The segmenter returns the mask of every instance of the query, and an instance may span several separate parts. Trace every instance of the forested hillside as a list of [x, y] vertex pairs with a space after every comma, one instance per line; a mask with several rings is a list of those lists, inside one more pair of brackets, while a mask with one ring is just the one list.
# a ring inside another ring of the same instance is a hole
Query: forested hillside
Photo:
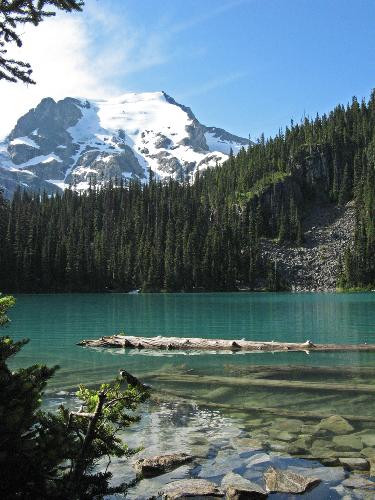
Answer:
[[233, 156], [221, 167], [209, 169], [197, 175], [194, 184], [173, 181], [159, 182], [152, 179], [145, 186], [133, 181], [110, 184], [100, 190], [93, 186], [82, 194], [69, 190], [53, 197], [17, 192], [9, 204], [3, 201], [0, 230], [1, 246], [0, 289], [11, 291], [63, 291], [130, 290], [140, 288], [145, 291], [228, 290], [247, 288], [287, 289], [292, 284], [283, 282], [270, 259], [262, 258], [259, 248], [263, 238], [304, 245], [303, 222], [313, 207], [331, 203], [343, 206], [354, 198], [357, 216], [354, 246], [350, 249], [342, 248], [343, 268], [339, 284], [343, 287], [366, 287], [375, 285], [375, 92], [367, 102], [353, 98], [351, 105], [336, 107], [331, 113], [291, 125], [269, 140], [264, 138]]

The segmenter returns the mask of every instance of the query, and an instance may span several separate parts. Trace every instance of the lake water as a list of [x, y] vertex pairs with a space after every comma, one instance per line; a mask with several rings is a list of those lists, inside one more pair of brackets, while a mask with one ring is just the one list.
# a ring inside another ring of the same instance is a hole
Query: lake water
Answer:
[[[15, 367], [40, 362], [61, 367], [48, 388], [51, 404], [57, 403], [76, 387], [79, 382], [90, 384], [107, 381], [116, 376], [122, 367], [152, 385], [160, 401], [150, 403], [149, 412], [136, 429], [130, 430], [127, 439], [141, 440], [149, 453], [183, 448], [194, 452], [202, 446], [211, 451], [211, 463], [207, 455], [194, 474], [200, 477], [211, 477], [213, 467], [221, 470], [217, 456], [225, 450], [233, 450], [222, 463], [231, 464], [240, 455], [246, 439], [251, 439], [254, 448], [268, 453], [268, 457], [291, 456], [296, 460], [313, 460], [336, 466], [338, 457], [375, 457], [375, 353], [354, 352], [310, 353], [185, 354], [181, 353], [90, 349], [77, 346], [79, 340], [122, 332], [132, 335], [155, 336], [159, 335], [261, 340], [343, 343], [375, 343], [375, 293], [352, 294], [218, 293], [212, 294], [106, 294], [18, 295], [16, 307], [10, 313], [12, 321], [6, 333], [17, 339], [27, 337], [31, 343], [12, 361]], [[340, 498], [348, 493], [339, 480], [332, 479], [313, 491], [308, 498]], [[325, 429], [321, 419], [335, 414], [346, 419], [343, 432], [338, 428]], [[151, 493], [157, 486], [152, 482], [142, 483], [142, 494], [138, 488], [129, 498], [143, 498], [148, 487]], [[124, 477], [131, 472], [123, 465], [120, 476]], [[182, 477], [192, 471], [181, 470]]]

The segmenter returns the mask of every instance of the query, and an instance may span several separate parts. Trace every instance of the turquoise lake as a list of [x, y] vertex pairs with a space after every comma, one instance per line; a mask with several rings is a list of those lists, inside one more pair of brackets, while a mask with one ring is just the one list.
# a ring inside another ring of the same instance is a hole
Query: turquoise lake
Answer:
[[132, 335], [155, 336], [159, 335], [219, 338], [243, 338], [251, 340], [300, 341], [347, 343], [375, 342], [375, 293], [356, 294], [220, 293], [205, 294], [73, 294], [51, 295], [17, 295], [17, 305], [11, 312], [12, 322], [6, 332], [16, 338], [30, 338], [30, 343], [15, 360], [15, 365], [39, 362], [62, 366], [50, 387], [71, 386], [78, 382], [97, 382], [116, 375], [119, 367], [131, 369], [134, 373], [140, 375], [168, 364], [187, 362], [208, 372], [220, 372], [223, 363], [229, 362], [243, 366], [252, 364], [313, 365], [375, 366], [375, 353], [316, 353], [308, 355], [301, 353], [269, 353], [238, 355], [212, 355], [186, 356], [177, 354], [156, 356], [132, 353], [125, 355], [109, 350], [100, 352], [79, 347], [75, 344], [82, 339], [122, 332]]
[[[141, 422], [127, 431], [125, 438], [130, 445], [143, 446], [147, 455], [184, 450], [203, 457], [198, 467], [193, 470], [180, 468], [175, 475], [141, 481], [125, 498], [146, 499], [168, 480], [185, 477], [220, 478], [230, 470], [236, 470], [261, 483], [262, 469], [272, 463], [277, 466], [296, 467], [308, 473], [311, 467], [325, 478], [321, 485], [306, 496], [311, 499], [342, 498], [349, 490], [339, 483], [348, 475], [331, 466], [328, 477], [322, 465], [337, 465], [338, 457], [375, 458], [375, 353], [357, 352], [309, 353], [300, 352], [227, 354], [221, 353], [188, 353], [83, 348], [76, 345], [79, 341], [120, 332], [142, 336], [181, 336], [259, 340], [343, 343], [375, 343], [375, 293], [348, 294], [300, 293], [204, 293], [200, 294], [99, 294], [17, 295], [17, 305], [10, 312], [12, 323], [3, 332], [17, 339], [29, 338], [30, 342], [11, 363], [15, 367], [38, 363], [61, 366], [47, 389], [47, 403], [52, 406], [68, 401], [74, 404], [74, 391], [79, 383], [98, 384], [115, 378], [120, 368], [124, 368], [152, 386], [154, 397], [144, 410]], [[244, 444], [267, 453], [268, 461], [248, 470], [246, 463], [250, 453], [244, 453]], [[132, 480], [132, 466], [121, 462], [111, 464], [118, 482]], [[334, 415], [346, 422], [326, 429], [324, 419]], [[280, 456], [289, 457], [283, 466]]]

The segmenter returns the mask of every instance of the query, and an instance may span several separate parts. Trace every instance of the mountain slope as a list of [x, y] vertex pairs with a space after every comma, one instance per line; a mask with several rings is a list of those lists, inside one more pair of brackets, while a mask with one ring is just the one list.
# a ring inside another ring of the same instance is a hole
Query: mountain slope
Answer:
[[196, 172], [225, 161], [231, 150], [235, 153], [248, 144], [248, 140], [233, 135], [222, 129], [202, 125], [189, 108], [179, 104], [164, 92], [149, 93], [129, 93], [116, 98], [104, 100], [85, 100], [68, 97], [57, 102], [50, 98], [43, 99], [38, 106], [20, 118], [5, 142], [0, 145], [0, 184], [9, 196], [19, 184], [32, 190], [43, 189], [50, 193], [71, 186], [79, 190], [88, 188], [90, 182], [101, 183], [112, 179], [131, 178], [146, 182], [150, 168], [158, 178], [173, 178], [179, 180], [193, 177]]

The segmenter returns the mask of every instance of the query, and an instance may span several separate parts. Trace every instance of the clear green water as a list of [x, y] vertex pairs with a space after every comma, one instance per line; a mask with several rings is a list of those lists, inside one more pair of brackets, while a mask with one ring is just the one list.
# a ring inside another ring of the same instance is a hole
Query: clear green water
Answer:
[[[18, 295], [16, 307], [11, 311], [12, 322], [6, 333], [17, 339], [28, 337], [31, 343], [13, 360], [14, 367], [40, 362], [62, 366], [49, 386], [51, 406], [67, 396], [58, 394], [63, 390], [72, 391], [79, 382], [94, 384], [113, 379], [122, 367], [153, 386], [157, 399], [153, 401], [135, 433], [132, 429], [125, 439], [144, 439], [145, 453], [152, 454], [183, 448], [194, 453], [203, 447], [219, 450], [225, 445], [232, 458], [226, 458], [223, 463], [239, 460], [240, 446], [232, 437], [237, 435], [255, 440], [257, 446], [269, 453], [292, 455], [297, 460], [308, 458], [331, 465], [339, 457], [375, 457], [375, 353], [301, 353], [195, 354], [82, 348], [76, 345], [77, 341], [125, 331], [129, 335], [155, 336], [160, 335], [262, 340], [330, 342], [335, 343], [375, 343], [375, 293], [359, 294], [244, 294], [225, 293], [221, 294], [162, 294], [138, 295], [118, 294]], [[320, 421], [328, 415], [339, 415], [346, 418], [349, 426], [343, 443], [341, 431], [319, 429]], [[120, 463], [117, 475], [122, 480], [129, 479], [129, 475]], [[218, 469], [207, 458], [202, 470]], [[336, 498], [318, 492], [310, 498]], [[144, 498], [137, 489], [130, 498]], [[138, 487], [146, 489], [146, 481]], [[150, 488], [158, 487], [151, 481]]]
[[52, 365], [58, 363], [61, 367], [51, 387], [61, 387], [74, 385], [79, 381], [96, 382], [117, 372], [118, 367], [127, 367], [138, 375], [176, 364], [186, 363], [209, 373], [220, 373], [224, 364], [233, 364], [243, 366], [260, 365], [301, 365], [330, 366], [337, 365], [354, 367], [375, 366], [375, 355], [368, 353], [316, 353], [308, 355], [301, 353], [184, 356], [179, 354], [155, 356], [131, 353], [126, 355], [109, 350], [100, 352], [75, 346], [78, 341], [85, 338], [94, 338], [123, 331], [131, 335], [154, 336], [158, 335], [296, 341], [331, 342], [344, 343], [375, 342], [375, 293], [361, 294], [253, 294], [218, 293], [212, 294], [150, 294], [144, 295], [108, 294], [18, 295], [16, 307], [11, 311], [12, 323], [6, 332], [16, 338], [28, 337], [31, 342], [15, 360], [16, 365], [27, 363], [42, 362]]

